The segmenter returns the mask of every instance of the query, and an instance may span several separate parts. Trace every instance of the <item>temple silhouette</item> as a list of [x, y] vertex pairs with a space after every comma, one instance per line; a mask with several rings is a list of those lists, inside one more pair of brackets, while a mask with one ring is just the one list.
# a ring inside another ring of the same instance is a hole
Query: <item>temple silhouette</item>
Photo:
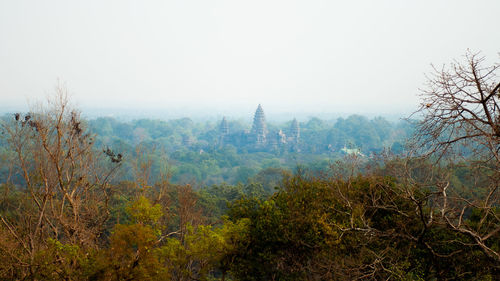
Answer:
[[279, 149], [283, 149], [291, 151], [300, 151], [299, 147], [300, 137], [300, 131], [299, 124], [296, 119], [293, 119], [291, 126], [284, 131], [281, 129], [273, 131], [269, 131], [267, 128], [265, 116], [262, 106], [259, 104], [255, 112], [252, 125], [251, 130], [247, 130], [235, 132], [231, 132], [226, 117], [223, 117], [219, 129], [219, 146], [232, 145], [238, 148], [244, 148], [250, 151], [269, 151]]

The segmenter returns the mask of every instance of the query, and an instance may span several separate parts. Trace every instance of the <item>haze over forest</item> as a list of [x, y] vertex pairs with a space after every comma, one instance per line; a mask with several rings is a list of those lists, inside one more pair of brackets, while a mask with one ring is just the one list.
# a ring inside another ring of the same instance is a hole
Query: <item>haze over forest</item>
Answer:
[[306, 116], [317, 114], [335, 117], [346, 114], [391, 115], [405, 116], [416, 109], [418, 102], [417, 94], [433, 64], [439, 66], [463, 55], [466, 49], [481, 51], [490, 60], [496, 60], [500, 38], [497, 34], [499, 2], [492, 0], [475, 1], [473, 9], [469, 1], [157, 1], [136, 2], [132, 1], [31, 1], [22, 0], [0, 2], [0, 99], [0, 110], [12, 112], [17, 109], [27, 109], [27, 104], [43, 99], [51, 93], [58, 79], [67, 85], [74, 103], [90, 115], [130, 115], [168, 118], [227, 115], [245, 117], [252, 113], [257, 104], [263, 104], [269, 117], [293, 118], [291, 113]]
[[64, 280], [68, 281], [175, 280], [180, 281], [343, 280], [500, 280], [500, 42], [499, 21], [500, 1], [427, 0], [415, 1], [390, 0], [316, 1], [158, 0], [0, 1], [0, 280]]

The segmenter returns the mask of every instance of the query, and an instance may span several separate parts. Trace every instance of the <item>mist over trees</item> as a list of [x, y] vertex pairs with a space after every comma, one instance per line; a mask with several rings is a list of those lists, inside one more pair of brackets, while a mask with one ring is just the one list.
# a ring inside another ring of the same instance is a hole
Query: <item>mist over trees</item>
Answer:
[[[358, 114], [335, 120], [323, 120], [315, 118], [300, 123], [300, 139], [296, 151], [285, 147], [255, 151], [253, 147], [219, 143], [221, 135], [218, 122], [195, 122], [187, 118], [164, 121], [160, 120], [141, 119], [130, 122], [122, 122], [112, 118], [98, 118], [88, 122], [91, 131], [97, 134], [96, 141], [99, 146], [105, 146], [121, 152], [127, 157], [135, 157], [135, 148], [138, 144], [154, 153], [152, 169], [156, 169], [165, 161], [169, 164], [173, 183], [187, 183], [193, 180], [207, 184], [219, 184], [224, 182], [229, 184], [246, 183], [261, 170], [269, 168], [279, 168], [293, 170], [299, 165], [320, 171], [326, 170], [333, 161], [344, 157], [347, 153], [343, 148], [356, 149], [368, 156], [390, 150], [397, 155], [403, 153], [406, 140], [412, 134], [414, 125], [411, 121], [389, 122], [380, 116], [371, 120]], [[239, 121], [228, 119], [229, 132], [243, 132], [252, 126]], [[291, 121], [280, 124], [268, 123], [269, 130], [276, 130], [290, 127]], [[133, 178], [129, 173], [128, 178]]]
[[[0, 124], [0, 279], [13, 280], [496, 280], [500, 278], [500, 107], [499, 64], [487, 66], [481, 54], [469, 53], [464, 58], [432, 73], [422, 94], [422, 102], [411, 122], [391, 123], [381, 118], [370, 119], [355, 115], [330, 121], [313, 118], [300, 124], [300, 148], [275, 145], [257, 149], [220, 142], [219, 124], [194, 122], [188, 118], [167, 121], [143, 119], [125, 123], [109, 117], [85, 121], [67, 99], [67, 90], [58, 84], [54, 98], [28, 112], [4, 116]], [[228, 119], [229, 130], [245, 131], [250, 125]], [[290, 127], [291, 123], [267, 124], [270, 131]]]

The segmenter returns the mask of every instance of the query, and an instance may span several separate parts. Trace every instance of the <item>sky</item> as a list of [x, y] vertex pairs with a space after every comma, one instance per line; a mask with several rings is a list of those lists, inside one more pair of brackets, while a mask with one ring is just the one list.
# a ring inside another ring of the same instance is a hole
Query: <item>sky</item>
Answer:
[[499, 1], [418, 0], [293, 1], [184, 0], [180, 1], [72, 0], [0, 0], [0, 108], [17, 109], [50, 96], [59, 81], [67, 87], [73, 103], [84, 110], [137, 110], [171, 112], [182, 115], [203, 114], [251, 115], [260, 102], [267, 113], [278, 114], [311, 113], [407, 114], [417, 108], [419, 89], [424, 86], [425, 74], [432, 72], [431, 64], [438, 66], [462, 58], [466, 50], [481, 51], [490, 63], [500, 61]]

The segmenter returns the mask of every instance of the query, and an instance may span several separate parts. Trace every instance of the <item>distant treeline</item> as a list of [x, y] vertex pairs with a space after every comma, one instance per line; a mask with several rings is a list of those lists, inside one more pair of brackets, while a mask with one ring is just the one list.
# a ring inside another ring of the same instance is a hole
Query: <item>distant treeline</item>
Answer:
[[[90, 131], [97, 135], [96, 143], [98, 147], [108, 147], [121, 152], [126, 157], [136, 158], [138, 154], [148, 151], [153, 171], [157, 171], [163, 165], [167, 165], [172, 181], [178, 183], [196, 182], [206, 184], [219, 184], [224, 182], [231, 184], [251, 182], [261, 171], [268, 168], [294, 170], [299, 166], [317, 171], [326, 171], [331, 163], [357, 150], [367, 158], [376, 153], [387, 151], [397, 154], [404, 152], [405, 141], [413, 132], [415, 126], [412, 122], [404, 120], [397, 123], [392, 123], [381, 117], [371, 119], [358, 115], [353, 115], [346, 118], [339, 118], [335, 120], [322, 120], [318, 118], [312, 118], [305, 122], [299, 122], [300, 130], [299, 151], [291, 151], [284, 148], [272, 150], [254, 151], [228, 144], [220, 145], [220, 124], [216, 122], [193, 122], [190, 118], [185, 118], [166, 121], [162, 120], [142, 119], [129, 122], [122, 122], [113, 118], [99, 118], [88, 121]], [[242, 121], [228, 119], [229, 131], [234, 132], [242, 132], [249, 129], [252, 125]], [[290, 127], [291, 121], [280, 124], [267, 123], [270, 131]], [[121, 175], [129, 179], [133, 179], [132, 173]]]
[[[78, 112], [69, 105], [65, 87], [56, 87], [56, 97], [34, 112], [6, 115], [0, 122], [0, 280], [222, 280], [500, 280], [500, 97], [499, 64], [487, 68], [479, 54], [467, 53], [464, 65], [456, 62], [431, 76], [418, 113], [423, 118], [416, 123], [391, 124], [380, 117], [370, 120], [359, 115], [328, 122], [314, 118], [301, 124], [299, 148], [290, 149], [283, 142], [250, 149], [249, 133], [243, 146], [226, 145], [219, 141], [219, 123], [194, 123], [189, 118], [167, 121], [142, 119], [127, 124], [110, 118], [82, 120]], [[248, 124], [232, 121], [220, 127], [235, 131], [248, 129]], [[267, 125], [271, 131], [288, 127], [297, 132], [295, 124]], [[257, 134], [257, 144], [266, 143], [261, 130]], [[403, 143], [409, 136], [408, 147]]]

